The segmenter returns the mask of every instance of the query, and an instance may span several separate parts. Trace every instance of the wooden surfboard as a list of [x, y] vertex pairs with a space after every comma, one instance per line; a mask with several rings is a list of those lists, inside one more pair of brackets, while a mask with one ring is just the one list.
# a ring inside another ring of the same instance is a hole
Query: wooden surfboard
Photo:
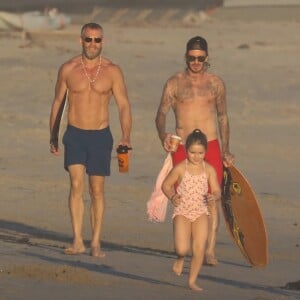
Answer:
[[261, 212], [254, 192], [250, 184], [242, 173], [234, 166], [227, 167], [229, 168], [224, 167], [222, 191], [222, 206], [225, 219], [225, 222], [230, 233], [241, 252], [246, 259], [252, 266], [261, 267], [265, 266], [268, 262], [268, 244], [265, 226]]
[[52, 142], [56, 149], [58, 149], [58, 143], [60, 132], [61, 125], [64, 113], [67, 103], [67, 98], [68, 92], [66, 92], [64, 96], [64, 98], [61, 104], [52, 129], [50, 141]]

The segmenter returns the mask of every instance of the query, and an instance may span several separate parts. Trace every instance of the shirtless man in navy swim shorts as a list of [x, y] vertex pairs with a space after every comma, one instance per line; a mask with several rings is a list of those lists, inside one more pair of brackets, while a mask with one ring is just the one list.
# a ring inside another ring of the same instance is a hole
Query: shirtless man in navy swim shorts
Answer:
[[[69, 206], [73, 232], [73, 243], [69, 248], [65, 249], [65, 253], [71, 255], [85, 252], [85, 248], [82, 233], [84, 206], [83, 197], [85, 173], [88, 174], [91, 205], [90, 215], [92, 230], [91, 249], [90, 254], [95, 257], [104, 257], [105, 255], [101, 248], [101, 237], [103, 218], [105, 205], [104, 192], [105, 177], [110, 175], [111, 154], [113, 146], [113, 139], [109, 126], [109, 105], [112, 95], [117, 103], [122, 134], [119, 143], [131, 147], [130, 138], [132, 123], [131, 109], [127, 94], [127, 90], [121, 69], [109, 60], [101, 55], [103, 43], [103, 28], [97, 23], [88, 23], [82, 27], [80, 39], [82, 46], [82, 53], [72, 58], [61, 66], [58, 73], [50, 119], [50, 137], [52, 135], [56, 118], [66, 93], [68, 91], [68, 109], [67, 113], [68, 125], [63, 137], [65, 156], [64, 168], [69, 172], [70, 183]], [[55, 156], [60, 154], [55, 140], [50, 139], [50, 150]]]
[[[208, 48], [206, 40], [200, 36], [196, 36], [187, 41], [185, 57], [187, 67], [185, 71], [177, 73], [168, 80], [165, 85], [156, 117], [156, 125], [159, 137], [165, 150], [170, 152], [170, 138], [171, 134], [166, 132], [166, 120], [168, 112], [172, 109], [175, 115], [176, 127], [176, 134], [180, 136], [184, 142], [189, 134], [198, 127], [207, 137], [208, 141], [208, 146], [205, 159], [215, 168], [218, 176], [219, 183], [221, 186], [223, 163], [229, 165], [233, 163], [233, 156], [229, 150], [229, 125], [226, 101], [225, 86], [221, 78], [206, 71], [209, 65], [208, 60]], [[206, 263], [213, 266], [217, 264], [217, 260], [215, 256], [215, 247], [218, 224], [218, 207], [217, 203], [211, 203], [211, 215], [209, 219], [209, 226], [208, 239], [206, 251]], [[185, 148], [183, 144], [172, 155], [174, 166], [186, 158]], [[220, 148], [218, 137], [218, 131], [220, 135], [221, 148]]]

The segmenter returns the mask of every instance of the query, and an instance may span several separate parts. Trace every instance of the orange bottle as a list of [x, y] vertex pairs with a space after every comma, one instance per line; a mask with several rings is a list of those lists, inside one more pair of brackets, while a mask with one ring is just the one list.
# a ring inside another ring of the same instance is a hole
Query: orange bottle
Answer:
[[124, 173], [128, 172], [129, 166], [129, 159], [128, 150], [130, 150], [132, 149], [125, 145], [119, 145], [117, 149], [118, 164], [119, 168], [119, 172]]

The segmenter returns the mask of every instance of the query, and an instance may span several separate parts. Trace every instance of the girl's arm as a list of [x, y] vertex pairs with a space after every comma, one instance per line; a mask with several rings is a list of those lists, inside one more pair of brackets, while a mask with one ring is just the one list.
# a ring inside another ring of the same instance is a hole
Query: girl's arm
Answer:
[[214, 168], [210, 165], [209, 165], [207, 169], [208, 173], [208, 182], [210, 189], [211, 192], [208, 194], [207, 199], [209, 201], [215, 201], [220, 200], [221, 196], [221, 189], [219, 183], [218, 184], [217, 174]]
[[181, 198], [180, 200], [180, 195], [177, 194], [174, 188], [174, 184], [179, 181], [180, 177], [180, 169], [179, 164], [172, 169], [165, 179], [162, 185], [162, 190], [168, 199], [170, 199], [173, 205], [175, 206], [179, 205]]

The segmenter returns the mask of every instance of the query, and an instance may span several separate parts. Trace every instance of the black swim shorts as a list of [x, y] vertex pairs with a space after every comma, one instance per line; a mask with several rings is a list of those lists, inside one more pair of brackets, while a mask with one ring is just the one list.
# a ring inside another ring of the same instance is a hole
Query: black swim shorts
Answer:
[[110, 172], [111, 155], [113, 146], [113, 138], [109, 127], [98, 130], [83, 130], [70, 125], [69, 124], [63, 138], [63, 143], [65, 147], [64, 158], [64, 167], [67, 171], [69, 166], [75, 164], [80, 164], [86, 166], [86, 172], [88, 175], [109, 176]]

